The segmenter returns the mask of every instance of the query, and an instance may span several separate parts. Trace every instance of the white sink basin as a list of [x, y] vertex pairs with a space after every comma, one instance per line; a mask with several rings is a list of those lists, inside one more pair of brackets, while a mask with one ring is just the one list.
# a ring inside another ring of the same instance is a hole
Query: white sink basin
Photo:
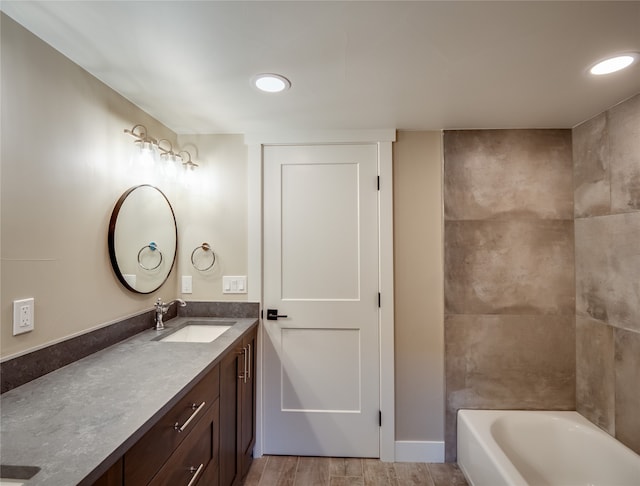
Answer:
[[21, 486], [25, 484], [24, 480], [10, 479], [0, 478], [0, 486]]
[[233, 326], [227, 325], [199, 324], [189, 324], [174, 332], [158, 340], [164, 342], [189, 342], [206, 343], [211, 342], [221, 335]]

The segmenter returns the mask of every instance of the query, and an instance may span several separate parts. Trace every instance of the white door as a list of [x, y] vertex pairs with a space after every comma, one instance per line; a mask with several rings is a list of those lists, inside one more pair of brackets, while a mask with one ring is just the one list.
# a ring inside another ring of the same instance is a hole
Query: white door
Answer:
[[379, 457], [379, 405], [380, 401], [378, 296], [379, 274], [377, 174], [378, 159], [376, 143], [355, 145], [264, 146], [264, 307], [277, 310], [283, 317], [269, 321], [265, 312], [263, 392], [264, 402], [264, 454], [277, 454], [352, 457]]

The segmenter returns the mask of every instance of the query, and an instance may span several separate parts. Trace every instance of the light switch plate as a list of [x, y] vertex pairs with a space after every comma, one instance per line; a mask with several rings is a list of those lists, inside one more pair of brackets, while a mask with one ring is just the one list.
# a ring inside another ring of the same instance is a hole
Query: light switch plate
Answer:
[[17, 300], [13, 301], [13, 335], [19, 335], [34, 330], [34, 298]]
[[246, 276], [223, 276], [223, 294], [247, 294], [247, 283]]
[[181, 290], [183, 294], [191, 294], [193, 290], [192, 289], [192, 276], [182, 276], [182, 290]]

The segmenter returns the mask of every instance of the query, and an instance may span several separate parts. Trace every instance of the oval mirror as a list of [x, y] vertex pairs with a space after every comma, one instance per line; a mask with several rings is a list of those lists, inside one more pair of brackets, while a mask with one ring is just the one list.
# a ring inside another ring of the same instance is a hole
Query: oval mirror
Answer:
[[177, 227], [173, 208], [164, 193], [154, 186], [145, 184], [130, 188], [119, 198], [112, 213], [109, 226], [108, 241], [110, 258], [113, 269], [120, 282], [129, 290], [143, 294], [151, 293], [159, 289], [167, 279], [175, 263], [177, 247]]

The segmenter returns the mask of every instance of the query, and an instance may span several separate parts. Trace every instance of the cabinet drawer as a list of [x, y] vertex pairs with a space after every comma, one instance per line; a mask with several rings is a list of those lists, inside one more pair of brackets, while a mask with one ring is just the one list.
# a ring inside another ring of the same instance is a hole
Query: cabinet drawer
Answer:
[[[211, 477], [211, 472], [217, 469], [218, 444], [217, 438], [217, 422], [216, 418], [219, 411], [219, 403], [217, 400], [199, 421], [165, 464], [151, 481], [148, 486], [193, 486], [197, 484], [204, 484], [202, 481], [205, 476]], [[208, 481], [206, 486], [210, 486], [212, 482]]]
[[185, 439], [204, 415], [209, 413], [213, 403], [219, 395], [219, 368], [217, 366], [199, 382], [136, 443], [124, 456], [124, 483], [132, 485], [146, 485], [158, 471], [173, 452]]

